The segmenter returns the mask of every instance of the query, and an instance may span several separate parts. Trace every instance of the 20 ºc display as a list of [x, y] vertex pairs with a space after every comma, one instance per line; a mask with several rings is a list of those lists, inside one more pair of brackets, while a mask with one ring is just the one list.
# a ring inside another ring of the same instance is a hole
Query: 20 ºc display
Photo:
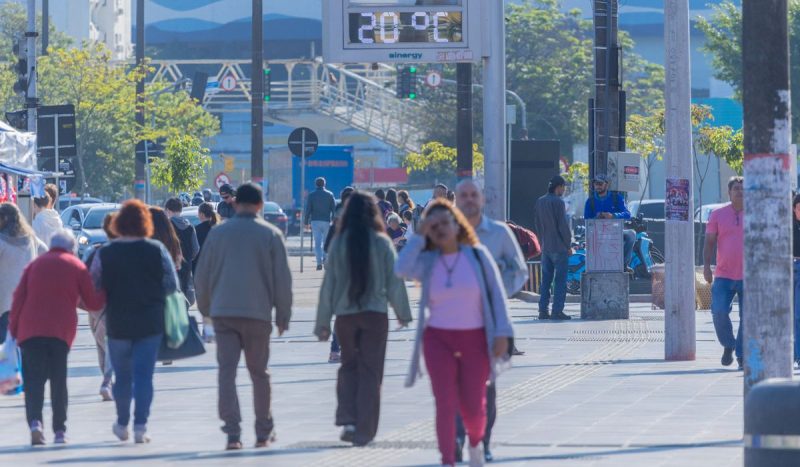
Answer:
[[463, 42], [462, 25], [462, 13], [458, 11], [420, 11], [410, 12], [388, 11], [366, 11], [368, 12], [350, 13], [348, 17], [349, 43], [354, 44], [382, 44], [425, 43], [448, 44]]

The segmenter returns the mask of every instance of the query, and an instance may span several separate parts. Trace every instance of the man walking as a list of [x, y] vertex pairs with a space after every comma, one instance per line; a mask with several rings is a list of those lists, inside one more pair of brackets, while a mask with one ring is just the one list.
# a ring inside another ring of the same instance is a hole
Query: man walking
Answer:
[[217, 212], [222, 219], [224, 220], [232, 218], [235, 214], [235, 207], [236, 193], [232, 186], [228, 184], [224, 184], [219, 189], [219, 193], [222, 201], [217, 206]]
[[[457, 185], [455, 193], [457, 206], [475, 229], [480, 241], [489, 251], [496, 263], [502, 276], [507, 298], [516, 295], [523, 287], [528, 277], [528, 271], [520, 248], [508, 226], [502, 222], [493, 220], [483, 214], [485, 199], [479, 187], [471, 180], [464, 180]], [[496, 404], [496, 390], [495, 383], [487, 384], [487, 424], [483, 441], [485, 459], [489, 461], [493, 460], [490, 445], [491, 436], [497, 413]], [[466, 436], [463, 423], [459, 417], [457, 424], [457, 450], [456, 457], [459, 461], [463, 458], [462, 451]]]
[[198, 238], [194, 226], [185, 218], [181, 216], [183, 206], [179, 198], [169, 198], [165, 204], [165, 213], [172, 223], [180, 243], [182, 259], [178, 273], [180, 284], [180, 288], [190, 305], [195, 304], [195, 290], [194, 281], [192, 273], [192, 266], [199, 253], [200, 249]]
[[[567, 269], [571, 248], [572, 235], [567, 221], [565, 204], [562, 198], [566, 189], [566, 180], [557, 174], [549, 182], [548, 193], [537, 200], [535, 207], [535, 220], [536, 232], [542, 244], [542, 251], [541, 258], [542, 272], [540, 288], [539, 319], [568, 320], [572, 318], [563, 312], [566, 296]], [[551, 286], [553, 290], [553, 314], [549, 313]]]
[[[712, 298], [711, 311], [717, 338], [724, 349], [721, 362], [724, 367], [732, 364], [734, 350], [738, 364], [738, 369], [742, 370], [742, 332], [743, 294], [744, 206], [743, 177], [732, 177], [728, 184], [730, 203], [711, 212], [707, 225], [704, 252], [704, 279], [712, 285]], [[738, 295], [740, 323], [736, 337], [734, 337], [730, 315], [733, 299]], [[716, 269], [712, 272], [711, 266], [712, 254], [716, 248]]]
[[216, 334], [219, 389], [218, 396], [219, 415], [224, 423], [222, 430], [227, 434], [227, 450], [242, 449], [240, 424], [241, 417], [236, 387], [236, 373], [242, 350], [253, 385], [254, 403], [256, 418], [256, 447], [265, 447], [275, 439], [274, 424], [270, 410], [271, 398], [270, 378], [267, 369], [269, 355], [269, 342], [272, 329], [272, 309], [276, 308], [275, 322], [280, 336], [288, 329], [291, 316], [292, 294], [292, 281], [284, 239], [280, 231], [263, 219], [263, 192], [257, 184], [246, 183], [237, 190], [236, 216], [211, 230], [205, 242], [196, 272], [198, 307], [203, 316], [211, 316]]
[[317, 266], [317, 271], [322, 270], [325, 258], [324, 243], [331, 225], [336, 208], [334, 195], [326, 189], [326, 180], [322, 177], [315, 179], [316, 190], [308, 195], [306, 205], [304, 217], [304, 224], [311, 227], [314, 244]]

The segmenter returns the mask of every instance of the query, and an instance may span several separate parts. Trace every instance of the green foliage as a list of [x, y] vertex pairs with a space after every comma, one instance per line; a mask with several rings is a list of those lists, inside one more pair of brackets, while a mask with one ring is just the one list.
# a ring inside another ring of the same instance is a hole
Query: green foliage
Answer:
[[568, 172], [562, 175], [570, 186], [572, 185], [576, 179], [582, 180], [583, 190], [588, 193], [589, 189], [589, 167], [588, 163], [580, 162], [575, 162], [569, 166]]
[[[706, 40], [703, 51], [711, 55], [714, 72], [714, 77], [729, 84], [733, 87], [737, 99], [741, 100], [742, 96], [743, 63], [742, 58], [742, 15], [740, 7], [729, 0], [714, 7], [714, 13], [710, 19], [698, 18], [697, 28], [705, 34]], [[800, 102], [800, 0], [789, 0], [790, 65], [792, 108], [799, 108]], [[792, 127], [794, 140], [800, 137], [800, 113], [792, 112]]]
[[[457, 159], [456, 161], [457, 152], [455, 148], [446, 146], [439, 142], [434, 141], [424, 144], [419, 153], [409, 153], [403, 162], [403, 166], [407, 169], [411, 179], [411, 183], [427, 183], [435, 181], [443, 182], [454, 186], [456, 179]], [[483, 172], [484, 164], [484, 156], [478, 150], [477, 145], [473, 145], [473, 171], [476, 176]]]
[[184, 136], [176, 135], [169, 140], [165, 149], [165, 157], [151, 162], [152, 183], [157, 186], [166, 187], [175, 193], [195, 191], [203, 185], [207, 169], [212, 164], [208, 149], [203, 147], [198, 137], [186, 135]]

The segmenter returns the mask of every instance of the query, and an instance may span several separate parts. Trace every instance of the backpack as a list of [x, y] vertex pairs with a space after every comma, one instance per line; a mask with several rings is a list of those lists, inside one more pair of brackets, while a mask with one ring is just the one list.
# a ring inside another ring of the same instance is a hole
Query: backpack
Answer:
[[520, 226], [511, 221], [507, 221], [508, 226], [514, 235], [519, 245], [526, 260], [530, 260], [540, 255], [541, 253], [541, 249], [539, 241], [535, 233], [530, 230]]

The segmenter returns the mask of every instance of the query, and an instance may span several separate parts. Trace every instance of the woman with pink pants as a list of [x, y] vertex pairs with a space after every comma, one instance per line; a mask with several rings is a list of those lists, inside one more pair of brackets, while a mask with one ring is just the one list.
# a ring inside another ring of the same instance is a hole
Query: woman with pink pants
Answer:
[[436, 403], [436, 430], [443, 465], [455, 465], [455, 415], [461, 413], [469, 438], [470, 467], [483, 465], [482, 441], [486, 424], [486, 382], [495, 377], [493, 362], [507, 355], [508, 339], [513, 336], [501, 276], [488, 251], [479, 244], [476, 234], [461, 212], [447, 200], [436, 200], [427, 207], [418, 230], [409, 240], [395, 264], [395, 272], [403, 277], [420, 281], [422, 285], [417, 336], [406, 386], [412, 386], [420, 372], [420, 355], [424, 354]]

